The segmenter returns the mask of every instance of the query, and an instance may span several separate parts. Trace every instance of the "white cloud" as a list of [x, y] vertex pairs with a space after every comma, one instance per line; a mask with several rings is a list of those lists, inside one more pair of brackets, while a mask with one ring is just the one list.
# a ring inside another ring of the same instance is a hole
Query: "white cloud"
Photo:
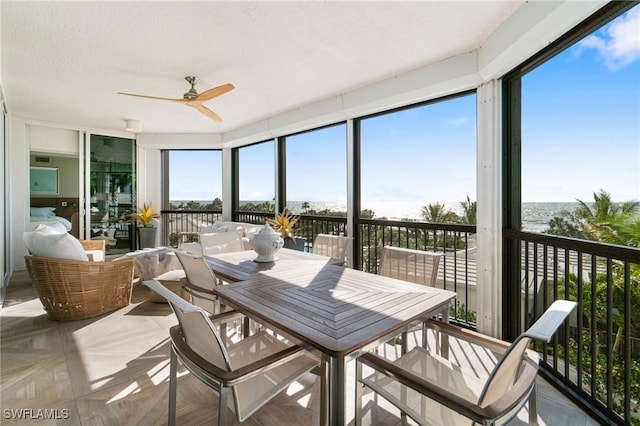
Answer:
[[468, 118], [466, 117], [457, 117], [459, 118], [454, 118], [447, 120], [447, 122], [448, 124], [453, 126], [454, 127], [460, 127], [467, 123], [468, 122]]
[[578, 44], [579, 52], [585, 49], [595, 49], [599, 54], [608, 68], [613, 71], [624, 67], [640, 59], [640, 7], [635, 7], [612, 22], [599, 31], [587, 37]]

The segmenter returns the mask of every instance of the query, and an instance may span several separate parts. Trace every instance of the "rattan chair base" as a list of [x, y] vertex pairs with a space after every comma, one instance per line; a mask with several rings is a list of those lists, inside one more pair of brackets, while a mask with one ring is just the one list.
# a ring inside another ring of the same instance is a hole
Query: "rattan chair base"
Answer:
[[34, 287], [49, 318], [58, 321], [78, 320], [95, 317], [128, 306], [131, 300], [133, 273], [133, 259], [127, 259], [111, 262], [95, 262], [25, 256], [26, 265]]

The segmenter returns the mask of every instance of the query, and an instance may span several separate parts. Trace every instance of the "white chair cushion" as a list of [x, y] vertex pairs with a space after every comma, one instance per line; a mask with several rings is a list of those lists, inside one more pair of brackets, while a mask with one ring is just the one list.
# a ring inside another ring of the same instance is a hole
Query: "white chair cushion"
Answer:
[[52, 258], [87, 261], [88, 257], [84, 249], [79, 240], [66, 232], [60, 233], [51, 227], [46, 225], [40, 224], [32, 231], [23, 233], [23, 240], [30, 253], [35, 256]]
[[94, 262], [104, 262], [105, 260], [105, 256], [103, 251], [101, 250], [86, 250], [85, 252], [90, 260]]

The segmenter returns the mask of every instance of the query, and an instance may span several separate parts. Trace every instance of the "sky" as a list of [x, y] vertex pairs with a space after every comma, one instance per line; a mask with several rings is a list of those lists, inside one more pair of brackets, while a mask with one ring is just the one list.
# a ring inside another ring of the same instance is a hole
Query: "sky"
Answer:
[[[533, 71], [523, 78], [522, 133], [523, 174], [522, 185], [523, 202], [553, 202], [590, 201], [594, 192], [603, 189], [610, 193], [614, 201], [640, 200], [640, 5], [631, 10]], [[470, 95], [364, 120], [362, 124], [362, 208], [392, 202], [398, 205], [435, 202], [458, 203], [468, 197], [475, 201], [476, 135], [476, 96]], [[287, 196], [289, 200], [346, 202], [346, 125], [340, 124], [287, 138]], [[172, 154], [172, 170], [192, 170], [186, 175], [171, 174], [170, 196], [172, 200], [210, 200], [221, 196], [221, 167], [210, 167], [221, 163], [221, 154], [216, 157], [199, 151], [194, 153]], [[273, 142], [242, 149], [240, 156], [240, 200], [272, 200], [274, 195]]]
[[611, 194], [614, 201], [640, 200], [640, 7], [636, 7], [533, 71], [523, 78], [523, 134], [522, 138], [523, 170], [523, 201], [592, 201], [594, 192], [603, 189]]

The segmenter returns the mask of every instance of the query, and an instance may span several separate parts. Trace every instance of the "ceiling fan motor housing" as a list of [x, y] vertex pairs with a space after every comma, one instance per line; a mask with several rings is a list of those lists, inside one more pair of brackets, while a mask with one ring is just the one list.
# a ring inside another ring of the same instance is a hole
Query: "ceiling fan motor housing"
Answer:
[[199, 79], [198, 77], [192, 76], [187, 76], [186, 75], [185, 80], [191, 84], [191, 89], [183, 95], [184, 99], [191, 99], [197, 97], [198, 95], [197, 91], [196, 91], [194, 86], [198, 83]]

